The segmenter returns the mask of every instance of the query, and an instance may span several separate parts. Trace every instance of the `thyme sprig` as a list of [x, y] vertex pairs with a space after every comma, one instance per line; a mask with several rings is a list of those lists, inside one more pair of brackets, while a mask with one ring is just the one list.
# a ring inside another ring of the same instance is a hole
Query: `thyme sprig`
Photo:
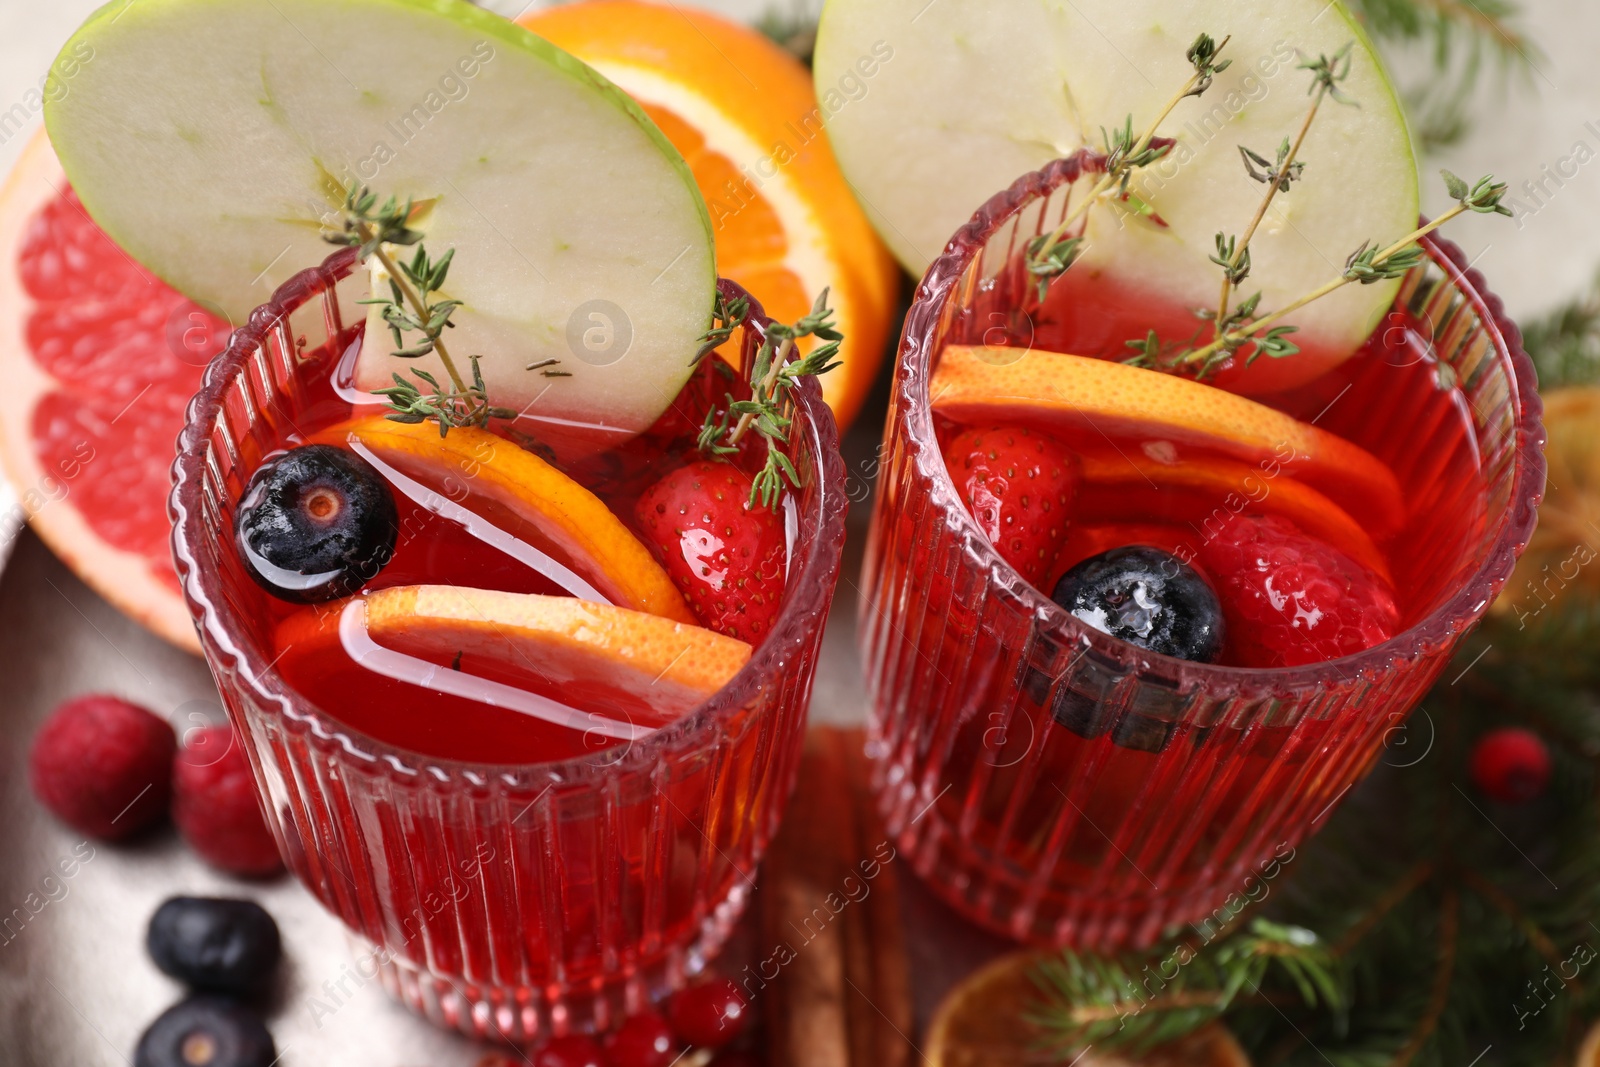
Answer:
[[490, 405], [480, 367], [480, 357], [472, 354], [469, 358], [473, 382], [466, 390], [445, 390], [432, 374], [420, 369], [413, 370], [413, 375], [432, 390], [430, 394], [424, 394], [413, 384], [398, 374], [393, 375], [395, 385], [372, 391], [387, 398], [392, 411], [385, 417], [394, 421], [413, 424], [432, 419], [439, 423], [441, 438], [454, 426], [485, 426], [490, 418], [515, 419], [518, 413], [514, 410]]
[[1312, 83], [1308, 90], [1311, 102], [1298, 132], [1292, 141], [1286, 136], [1279, 146], [1273, 162], [1243, 145], [1238, 146], [1247, 173], [1252, 179], [1266, 184], [1267, 188], [1254, 214], [1241, 236], [1236, 240], [1219, 232], [1216, 236], [1218, 255], [1210, 258], [1223, 268], [1223, 279], [1216, 312], [1213, 321], [1217, 337], [1223, 335], [1237, 319], [1229, 316], [1229, 304], [1233, 291], [1250, 273], [1249, 245], [1277, 193], [1288, 193], [1293, 183], [1301, 177], [1305, 164], [1297, 158], [1324, 99], [1331, 96], [1337, 102], [1349, 105], [1356, 104], [1338, 88], [1350, 71], [1353, 40], [1333, 55], [1321, 54], [1316, 59], [1300, 63], [1299, 68], [1312, 72]]
[[[717, 457], [740, 453], [740, 441], [753, 430], [765, 441], [766, 462], [753, 480], [749, 504], [775, 509], [786, 483], [799, 487], [800, 475], [785, 452], [793, 411], [793, 390], [804, 377], [824, 374], [838, 366], [837, 358], [842, 336], [833, 323], [833, 311], [828, 305], [829, 290], [822, 290], [809, 313], [792, 325], [769, 323], [750, 370], [751, 398], [741, 401], [728, 394], [724, 408], [708, 412], [698, 438], [700, 450]], [[702, 339], [697, 361], [728, 339], [749, 317], [749, 304], [742, 297], [728, 302], [719, 292], [714, 311], [714, 326]], [[797, 340], [813, 336], [824, 342], [802, 357], [794, 358]]]
[[[1026, 249], [1026, 268], [1037, 280], [1039, 301], [1043, 301], [1053, 280], [1068, 271], [1084, 249], [1082, 235], [1067, 237], [1067, 233], [1101, 197], [1115, 189], [1117, 198], [1126, 201], [1138, 200], [1127, 188], [1133, 172], [1166, 156], [1172, 145], [1151, 146], [1158, 129], [1180, 102], [1190, 96], [1200, 96], [1210, 87], [1216, 75], [1227, 69], [1233, 61], [1217, 59], [1230, 37], [1219, 42], [1202, 32], [1184, 53], [1194, 71], [1139, 137], [1133, 137], [1132, 115], [1128, 115], [1123, 126], [1110, 131], [1101, 128], [1106, 157], [1105, 170], [1086, 195], [1073, 206], [1053, 232], [1030, 239]], [[1154, 214], [1141, 199], [1134, 206], [1142, 214]]]
[[[516, 411], [490, 405], [476, 354], [470, 357], [471, 383], [464, 380], [445, 343], [443, 333], [454, 326], [451, 317], [462, 301], [432, 298], [446, 283], [455, 252], [453, 248], [436, 260], [427, 251], [421, 231], [411, 226], [415, 203], [409, 198], [402, 204], [393, 195], [380, 202], [377, 195], [358, 182], [347, 189], [340, 229], [323, 235], [330, 244], [358, 248], [361, 262], [376, 258], [387, 276], [390, 293], [360, 300], [360, 304], [375, 306], [393, 336], [393, 356], [408, 360], [436, 354], [451, 382], [448, 390], [429, 371], [412, 370], [413, 377], [431, 391], [427, 393], [397, 373], [393, 375], [395, 385], [373, 391], [388, 398], [391, 420], [410, 424], [435, 419], [444, 437], [453, 426], [485, 426], [491, 418], [516, 418]], [[393, 257], [390, 247], [412, 247], [416, 250], [409, 261]], [[421, 334], [420, 339], [408, 344], [406, 334]]]
[[1502, 203], [1508, 185], [1487, 175], [1471, 185], [1448, 171], [1441, 171], [1448, 193], [1457, 202], [1438, 217], [1382, 249], [1368, 240], [1349, 256], [1340, 274], [1270, 314], [1254, 319], [1258, 294], [1232, 312], [1212, 342], [1199, 348], [1184, 348], [1169, 356], [1151, 331], [1145, 338], [1125, 342], [1136, 354], [1125, 361], [1136, 366], [1191, 370], [1200, 378], [1214, 371], [1245, 346], [1254, 345], [1246, 365], [1261, 357], [1282, 358], [1300, 351], [1286, 336], [1298, 327], [1271, 325], [1301, 308], [1351, 283], [1370, 284], [1400, 278], [1423, 261], [1425, 253], [1419, 245], [1420, 239], [1466, 212], [1511, 216], [1511, 210]]

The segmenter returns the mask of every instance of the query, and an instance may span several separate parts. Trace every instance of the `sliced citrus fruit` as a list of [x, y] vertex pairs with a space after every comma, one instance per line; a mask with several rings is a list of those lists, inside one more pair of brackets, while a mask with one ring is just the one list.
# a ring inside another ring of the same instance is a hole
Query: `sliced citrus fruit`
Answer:
[[[1042, 957], [1034, 952], [1016, 952], [998, 958], [967, 977], [947, 995], [936, 1010], [925, 1045], [925, 1056], [931, 1067], [1010, 1067], [1034, 1064], [1059, 1064], [1067, 1061], [1058, 1052], [1039, 1045], [1040, 1032], [1026, 1022], [1023, 1014], [1040, 1001], [1042, 995], [1031, 974]], [[1229, 1030], [1213, 1022], [1169, 1044], [1136, 1056], [1090, 1047], [1072, 1061], [1078, 1067], [1249, 1067], [1249, 1060]]]
[[1108, 443], [1118, 438], [1196, 446], [1252, 463], [1273, 462], [1334, 500], [1381, 538], [1397, 531], [1406, 519], [1399, 486], [1391, 469], [1358, 445], [1254, 401], [1186, 378], [1108, 361], [1046, 351], [984, 346], [947, 346], [929, 387], [934, 410], [960, 423], [1028, 422], [1102, 435]]
[[701, 628], [633, 610], [562, 597], [430, 585], [391, 587], [332, 605], [305, 609], [279, 623], [274, 640], [288, 678], [329, 654], [346, 656], [361, 668], [398, 682], [527, 715], [549, 724], [618, 739], [634, 739], [691, 711], [727, 683], [750, 658], [750, 645]]
[[1545, 497], [1540, 505], [1537, 526], [1508, 583], [1492, 609], [1497, 613], [1532, 619], [1559, 595], [1593, 596], [1600, 591], [1600, 569], [1589, 565], [1600, 551], [1600, 387], [1566, 387], [1544, 394], [1545, 457], [1549, 469]]
[[[1209, 455], [1157, 461], [1141, 453], [1090, 450], [1079, 456], [1084, 482], [1138, 489], [1199, 489], [1214, 498], [1217, 520], [1238, 510], [1276, 514], [1295, 522], [1302, 530], [1335, 546], [1389, 581], [1387, 561], [1368, 533], [1339, 506], [1322, 493], [1281, 472], [1276, 465], [1261, 466]], [[1205, 519], [1201, 519], [1194, 535], [1204, 539], [1207, 535]]]
[[[310, 441], [346, 445], [370, 461], [401, 491], [421, 495], [436, 509], [448, 509], [461, 521], [483, 520], [487, 525], [478, 535], [541, 570], [574, 593], [684, 623], [697, 622], [676, 587], [648, 550], [596, 495], [536, 455], [486, 430], [460, 426], [442, 438], [432, 423], [405, 424], [374, 416], [351, 420], [314, 434]], [[533, 555], [522, 552], [518, 545], [533, 549]]]
[[528, 13], [520, 23], [587, 62], [635, 98], [685, 158], [707, 202], [713, 223], [718, 271], [753, 293], [776, 320], [791, 322], [810, 311], [811, 300], [827, 286], [845, 339], [841, 367], [821, 379], [825, 396], [843, 425], [856, 414], [881, 362], [899, 283], [899, 271], [845, 183], [822, 129], [823, 116], [806, 69], [758, 32], [691, 7], [624, 0], [596, 0]]
[[37, 533], [88, 585], [129, 616], [183, 649], [200, 651], [171, 563], [166, 505], [174, 443], [206, 362], [225, 345], [229, 326], [161, 283], [127, 256], [89, 218], [69, 186], [42, 130], [28, 144], [0, 191], [0, 371], [7, 384], [0, 392], [0, 456]]
[[[489, 395], [579, 451], [642, 432], [666, 409], [690, 374], [690, 359], [712, 318], [716, 278], [710, 218], [683, 158], [627, 95], [570, 55], [510, 21], [460, 0], [162, 0], [109, 4], [87, 20], [66, 45], [67, 59], [92, 47], [93, 62], [79, 64], [69, 93], [53, 94], [42, 106], [52, 141], [88, 211], [129, 253], [179, 290], [243, 319], [285, 279], [324, 260], [330, 250], [322, 237], [356, 183], [426, 207], [418, 221], [436, 258], [459, 249], [439, 297], [460, 301], [450, 336], [459, 375], [470, 380], [467, 355], [478, 353]], [[362, 347], [356, 366], [357, 385], [372, 389], [419, 368], [445, 379], [438, 351], [408, 361], [391, 356], [394, 344]], [[559, 359], [559, 377], [534, 369]]]

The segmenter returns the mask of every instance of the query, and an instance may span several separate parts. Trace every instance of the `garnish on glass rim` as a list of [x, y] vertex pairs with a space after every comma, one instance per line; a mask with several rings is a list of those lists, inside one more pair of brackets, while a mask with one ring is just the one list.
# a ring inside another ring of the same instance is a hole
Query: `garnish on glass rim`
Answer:
[[1370, 284], [1399, 278], [1423, 261], [1425, 254], [1418, 243], [1424, 236], [1465, 212], [1511, 216], [1512, 212], [1501, 203], [1508, 186], [1486, 175], [1471, 186], [1447, 170], [1441, 171], [1446, 187], [1457, 203], [1436, 218], [1381, 250], [1372, 241], [1365, 242], [1348, 257], [1341, 274], [1270, 314], [1254, 318], [1259, 292], [1238, 306], [1229, 319], [1241, 324], [1225, 331], [1208, 344], [1199, 348], [1184, 346], [1170, 352], [1151, 329], [1145, 338], [1124, 342], [1137, 353], [1123, 362], [1156, 370], [1192, 370], [1198, 379], [1206, 377], [1248, 344], [1254, 346], [1246, 361], [1247, 366], [1262, 355], [1279, 359], [1297, 353], [1299, 348], [1285, 338], [1298, 327], [1271, 325], [1308, 304], [1351, 283]]
[[[469, 357], [472, 382], [465, 381], [444, 342], [442, 333], [455, 325], [449, 320], [461, 301], [431, 299], [445, 284], [455, 251], [452, 247], [437, 261], [428, 254], [421, 231], [409, 227], [415, 206], [409, 198], [402, 206], [393, 195], [379, 205], [377, 196], [365, 186], [354, 182], [347, 191], [340, 230], [323, 236], [331, 244], [358, 248], [361, 263], [375, 257], [387, 275], [392, 295], [362, 299], [361, 304], [377, 306], [394, 339], [394, 357], [409, 360], [436, 353], [453, 387], [445, 390], [435, 376], [417, 368], [411, 374], [431, 391], [427, 394], [397, 373], [393, 375], [394, 385], [373, 391], [387, 398], [392, 420], [409, 424], [436, 419], [443, 437], [455, 426], [485, 426], [491, 418], [514, 419], [516, 411], [490, 405], [477, 354]], [[391, 257], [390, 246], [417, 248], [410, 262]], [[407, 346], [406, 333], [421, 333], [421, 341]]]
[[1312, 100], [1298, 133], [1292, 141], [1286, 136], [1278, 148], [1275, 161], [1270, 161], [1242, 144], [1238, 146], [1246, 170], [1251, 178], [1268, 186], [1256, 211], [1240, 237], [1216, 233], [1217, 255], [1210, 258], [1223, 269], [1223, 280], [1217, 310], [1212, 318], [1216, 336], [1226, 333], [1232, 324], [1242, 319], [1236, 314], [1230, 318], [1229, 303], [1232, 292], [1250, 273], [1249, 244], [1277, 193], [1288, 193], [1293, 182], [1299, 180], [1305, 165], [1297, 157], [1324, 98], [1330, 96], [1339, 103], [1354, 105], [1354, 101], [1343, 94], [1338, 86], [1349, 74], [1352, 40], [1332, 56], [1323, 55], [1298, 67], [1312, 72], [1313, 80], [1308, 92]]
[[[828, 288], [819, 294], [810, 313], [791, 326], [773, 321], [767, 327], [750, 372], [751, 400], [735, 400], [730, 393], [720, 414], [715, 408], [708, 412], [698, 438], [699, 449], [714, 457], [739, 453], [739, 443], [752, 429], [764, 439], [768, 455], [761, 471], [754, 477], [748, 506], [754, 507], [758, 499], [766, 507], [775, 509], [785, 482], [799, 487], [799, 474], [783, 450], [793, 411], [792, 390], [802, 377], [822, 375], [838, 366], [837, 356], [843, 336], [832, 323], [833, 310], [827, 306]], [[749, 301], [741, 297], [728, 302], [719, 291], [715, 302], [713, 327], [703, 338], [694, 362], [698, 362], [731, 337], [734, 330], [748, 321]], [[825, 342], [801, 358], [792, 360], [797, 340], [812, 335]]]
[[1105, 172], [1084, 198], [1074, 205], [1053, 232], [1030, 239], [1026, 249], [1027, 270], [1038, 279], [1038, 299], [1043, 302], [1051, 282], [1070, 268], [1084, 249], [1082, 234], [1067, 238], [1066, 233], [1105, 194], [1116, 187], [1116, 198], [1134, 204], [1134, 210], [1143, 215], [1154, 215], [1154, 210], [1129, 191], [1128, 184], [1134, 170], [1160, 160], [1171, 150], [1171, 144], [1151, 146], [1158, 127], [1184, 98], [1202, 95], [1210, 86], [1215, 76], [1230, 67], [1232, 59], [1216, 61], [1230, 37], [1218, 43], [1206, 33], [1200, 33], [1185, 53], [1194, 70], [1179, 91], [1172, 97], [1136, 141], [1132, 135], [1132, 116], [1128, 115], [1122, 128], [1101, 132], [1106, 149]]

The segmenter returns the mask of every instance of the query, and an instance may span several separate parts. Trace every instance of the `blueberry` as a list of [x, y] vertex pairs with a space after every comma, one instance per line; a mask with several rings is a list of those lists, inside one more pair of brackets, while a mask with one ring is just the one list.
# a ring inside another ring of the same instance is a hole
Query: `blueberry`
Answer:
[[1056, 584], [1052, 597], [1065, 610], [1095, 628], [1141, 648], [1182, 659], [1209, 663], [1217, 660], [1223, 645], [1223, 619], [1216, 593], [1195, 570], [1170, 553], [1152, 547], [1135, 545], [1110, 550], [1076, 564]]
[[156, 1019], [141, 1037], [134, 1055], [134, 1067], [270, 1067], [278, 1058], [272, 1037], [262, 1022], [241, 1005], [224, 997], [201, 994], [176, 1004]]
[[163, 972], [196, 988], [238, 993], [257, 992], [269, 982], [281, 957], [280, 931], [271, 916], [255, 902], [237, 899], [176, 897], [165, 901], [150, 919], [146, 943], [151, 958]]
[[254, 474], [239, 504], [235, 525], [238, 548], [252, 577], [276, 597], [299, 603], [319, 602], [354, 594], [391, 559], [398, 534], [398, 516], [393, 494], [375, 467], [354, 453], [329, 445], [308, 445], [291, 450], [269, 460]]

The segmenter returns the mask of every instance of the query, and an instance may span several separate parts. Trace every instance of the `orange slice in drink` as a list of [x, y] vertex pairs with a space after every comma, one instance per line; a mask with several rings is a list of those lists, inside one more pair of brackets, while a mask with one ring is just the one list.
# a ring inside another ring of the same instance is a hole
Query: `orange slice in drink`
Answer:
[[531, 715], [579, 731], [597, 731], [628, 740], [690, 712], [728, 682], [750, 658], [750, 645], [709, 631], [642, 612], [563, 597], [424, 585], [389, 588], [331, 605], [308, 608], [281, 622], [274, 637], [279, 655], [302, 661], [340, 651], [364, 668], [391, 679]]
[[684, 156], [707, 203], [712, 220], [719, 273], [749, 289], [774, 319], [790, 323], [809, 312], [813, 298], [827, 286], [844, 338], [840, 367], [819, 379], [824, 393], [843, 427], [856, 415], [881, 361], [899, 286], [899, 271], [843, 179], [823, 129], [823, 115], [810, 74], [796, 60], [757, 31], [691, 7], [626, 0], [596, 0], [531, 12], [518, 20], [525, 27], [585, 61], [635, 98]]
[[1332, 498], [1380, 538], [1398, 531], [1406, 518], [1399, 485], [1390, 468], [1359, 446], [1260, 403], [1190, 379], [1103, 360], [1045, 351], [987, 346], [950, 346], [945, 349], [929, 387], [933, 408], [964, 425], [1017, 422], [1101, 435], [1106, 441], [1159, 439], [1179, 445], [1192, 445], [1254, 464], [1277, 462], [1284, 470]]
[[[1152, 460], [1141, 452], [1094, 450], [1080, 455], [1081, 471], [1085, 483], [1132, 488], [1200, 490], [1216, 499], [1215, 522], [1235, 512], [1246, 511], [1279, 515], [1293, 522], [1306, 532], [1327, 542], [1389, 581], [1387, 562], [1367, 531], [1324, 494], [1281, 472], [1276, 463], [1263, 466], [1211, 455], [1175, 458], [1168, 462]], [[1193, 538], [1203, 540], [1208, 534], [1206, 517], [1200, 517]]]
[[473, 532], [544, 572], [582, 599], [599, 600], [687, 624], [697, 622], [672, 581], [648, 550], [597, 496], [538, 456], [488, 431], [471, 427], [455, 428], [442, 438], [435, 423], [406, 424], [375, 416], [347, 422], [313, 435], [311, 442], [347, 446], [374, 464], [394, 486], [428, 508], [465, 522], [486, 524]]

